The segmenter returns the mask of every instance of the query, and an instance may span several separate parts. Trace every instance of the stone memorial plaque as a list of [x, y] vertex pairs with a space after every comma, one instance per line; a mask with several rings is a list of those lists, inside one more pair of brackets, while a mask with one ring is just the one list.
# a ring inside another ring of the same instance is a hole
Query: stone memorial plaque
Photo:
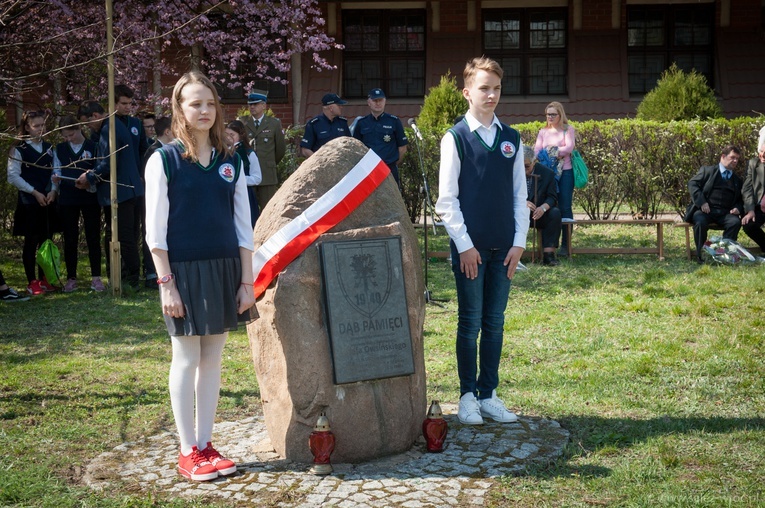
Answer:
[[335, 383], [339, 384], [414, 374], [414, 364], [402, 265], [401, 242], [399, 237], [353, 241], [324, 242], [320, 246], [321, 263], [324, 295]]

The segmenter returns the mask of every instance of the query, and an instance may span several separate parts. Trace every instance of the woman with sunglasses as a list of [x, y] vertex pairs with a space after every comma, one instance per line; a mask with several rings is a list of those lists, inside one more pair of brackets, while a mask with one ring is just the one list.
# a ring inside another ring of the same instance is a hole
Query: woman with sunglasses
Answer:
[[[539, 131], [533, 152], [538, 155], [542, 150], [553, 153], [557, 152], [558, 179], [558, 203], [563, 221], [573, 220], [573, 212], [572, 208], [574, 184], [574, 178], [570, 156], [575, 148], [575, 131], [569, 124], [562, 104], [556, 101], [549, 103], [545, 109], [546, 119], [546, 125]], [[562, 238], [559, 256], [565, 257], [569, 255], [567, 247], [568, 243], [567, 233], [568, 228], [563, 227], [562, 232]]]

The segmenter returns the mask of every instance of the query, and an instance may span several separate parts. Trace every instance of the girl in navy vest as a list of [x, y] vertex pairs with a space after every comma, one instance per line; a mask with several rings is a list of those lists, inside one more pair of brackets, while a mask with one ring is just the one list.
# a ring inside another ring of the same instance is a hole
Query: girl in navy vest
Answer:
[[35, 277], [36, 264], [36, 253], [41, 244], [47, 239], [51, 238], [56, 217], [54, 205], [57, 193], [51, 189], [51, 182], [53, 159], [51, 145], [41, 139], [45, 129], [46, 113], [42, 111], [27, 111], [22, 116], [18, 134], [19, 140], [11, 148], [8, 161], [7, 180], [18, 189], [18, 199], [13, 232], [14, 236], [24, 236], [22, 260], [28, 281], [27, 292], [33, 296], [56, 290], [45, 278], [41, 268], [36, 268], [39, 276]]
[[259, 207], [255, 191], [255, 187], [261, 183], [262, 179], [262, 174], [259, 162], [256, 153], [251, 148], [247, 132], [243, 123], [237, 119], [229, 123], [225, 129], [228, 146], [232, 148], [240, 157], [244, 165], [248, 190], [248, 195], [250, 200], [251, 220], [254, 227], [259, 216]]
[[145, 173], [146, 182], [147, 240], [159, 277], [161, 303], [166, 325], [171, 337], [172, 349], [169, 383], [171, 404], [180, 440], [179, 473], [192, 480], [203, 481], [236, 472], [236, 465], [220, 455], [210, 443], [219, 395], [222, 351], [229, 331], [237, 328], [238, 318], [251, 319], [255, 315], [252, 265], [253, 237], [246, 183], [239, 158], [226, 148], [222, 111], [215, 88], [206, 76], [195, 70], [184, 75], [175, 85], [172, 96], [172, 130], [176, 140], [156, 151], [148, 160]]
[[88, 189], [76, 188], [74, 181], [84, 172], [93, 169], [95, 165], [96, 144], [84, 137], [78, 121], [74, 116], [69, 115], [62, 118], [59, 123], [60, 130], [65, 141], [57, 145], [53, 155], [54, 167], [53, 185], [58, 191], [59, 212], [62, 219], [64, 243], [64, 255], [68, 279], [63, 289], [64, 292], [71, 292], [77, 289], [77, 271], [80, 216], [83, 222], [91, 272], [91, 289], [100, 292], [106, 290], [101, 278], [101, 249], [100, 245], [101, 223], [101, 207], [98, 201], [95, 185]]

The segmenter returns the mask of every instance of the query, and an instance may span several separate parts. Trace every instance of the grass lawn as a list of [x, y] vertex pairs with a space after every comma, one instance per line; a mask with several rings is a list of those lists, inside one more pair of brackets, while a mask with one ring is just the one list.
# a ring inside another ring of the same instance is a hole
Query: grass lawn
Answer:
[[[666, 227], [667, 260], [659, 262], [655, 256], [578, 256], [554, 269], [534, 265], [516, 275], [507, 311], [499, 393], [517, 412], [557, 419], [572, 435], [570, 446], [560, 461], [500, 480], [488, 500], [490, 506], [709, 506], [765, 506], [765, 370], [763, 338], [765, 319], [765, 266], [699, 266], [686, 260], [682, 232]], [[166, 385], [170, 348], [155, 292], [146, 291], [119, 299], [83, 290], [74, 293], [46, 295], [25, 303], [0, 305], [0, 443], [6, 452], [0, 480], [0, 506], [112, 506], [117, 507], [196, 506], [210, 503], [167, 499], [162, 492], [137, 492], [129, 488], [94, 494], [80, 483], [84, 467], [93, 457], [123, 442], [174, 429]], [[456, 297], [450, 267], [443, 259], [429, 263], [429, 288], [433, 297], [448, 300], [443, 307], [428, 305], [425, 329], [428, 399], [457, 402], [458, 386], [453, 348], [456, 323]], [[231, 334], [225, 353], [219, 419], [232, 420], [260, 411], [259, 392], [244, 331]], [[581, 245], [599, 245], [604, 242], [649, 244], [656, 228], [591, 226], [575, 232]], [[18, 240], [2, 236], [0, 266], [11, 285], [20, 289], [23, 279]], [[430, 237], [432, 250], [446, 250], [445, 234]], [[82, 287], [88, 273], [84, 259], [79, 269]]]

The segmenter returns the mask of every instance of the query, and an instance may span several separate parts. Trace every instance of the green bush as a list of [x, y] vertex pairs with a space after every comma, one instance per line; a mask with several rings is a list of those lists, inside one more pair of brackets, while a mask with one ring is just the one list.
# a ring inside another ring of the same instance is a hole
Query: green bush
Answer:
[[688, 73], [684, 72], [673, 63], [671, 67], [663, 73], [655, 88], [647, 93], [637, 109], [637, 118], [643, 120], [670, 121], [717, 118], [722, 116], [722, 112], [712, 90], [708, 85], [705, 77], [694, 70]]
[[[759, 122], [757, 118], [745, 117], [734, 119], [719, 119], [664, 122], [625, 119], [597, 121], [571, 122], [577, 133], [577, 146], [589, 168], [590, 182], [585, 188], [574, 191], [574, 207], [585, 212], [590, 219], [610, 219], [621, 213], [629, 213], [651, 219], [659, 213], [671, 210], [681, 215], [690, 199], [686, 184], [701, 166], [718, 163], [722, 146], [731, 143], [743, 149], [743, 159], [736, 170], [743, 179], [746, 167], [744, 160], [757, 156], [755, 150]], [[544, 125], [540, 122], [512, 125], [520, 132], [524, 144], [533, 144], [539, 129]]]
[[299, 144], [303, 136], [305, 127], [304, 125], [298, 125], [296, 126], [290, 126], [284, 130], [286, 148], [285, 155], [279, 163], [277, 167], [277, 175], [280, 186], [296, 170], [305, 159], [300, 153], [300, 149]]
[[440, 84], [430, 89], [417, 120], [417, 125], [423, 136], [423, 140], [416, 139], [412, 129], [406, 128], [407, 136], [410, 142], [408, 150], [399, 168], [402, 188], [402, 196], [412, 221], [417, 221], [421, 219], [424, 196], [422, 190], [427, 179], [431, 200], [434, 204], [438, 194], [438, 176], [440, 160], [440, 140], [449, 128], [453, 126], [455, 118], [466, 113], [469, 106], [457, 86], [455, 77], [448, 74], [441, 78]]
[[668, 209], [682, 215], [690, 199], [686, 184], [702, 165], [717, 164], [722, 147], [730, 143], [739, 146], [743, 151], [743, 159], [736, 170], [743, 179], [748, 158], [754, 157], [758, 123], [756, 118], [747, 118], [659, 122], [626, 119], [572, 123], [577, 130], [577, 146], [590, 167], [590, 185], [574, 193], [575, 206], [582, 209], [591, 219], [607, 219], [620, 212], [628, 212], [648, 218]]
[[431, 132], [440, 139], [447, 130], [454, 125], [456, 118], [466, 113], [468, 109], [468, 104], [457, 85], [455, 77], [448, 73], [441, 77], [440, 84], [430, 89], [424, 100], [424, 104], [418, 117], [417, 125], [421, 130]]

